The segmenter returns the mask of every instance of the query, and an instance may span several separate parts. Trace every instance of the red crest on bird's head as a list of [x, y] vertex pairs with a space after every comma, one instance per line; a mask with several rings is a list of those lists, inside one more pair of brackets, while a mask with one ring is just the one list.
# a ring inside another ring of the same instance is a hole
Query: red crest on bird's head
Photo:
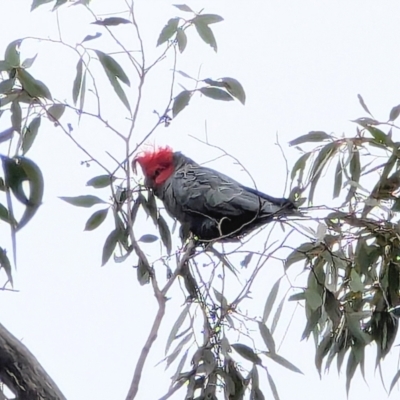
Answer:
[[156, 149], [148, 151], [144, 151], [133, 160], [132, 165], [133, 170], [136, 171], [136, 162], [140, 165], [146, 178], [152, 181], [156, 184], [161, 184], [165, 182], [172, 174], [174, 169], [173, 160], [173, 156], [174, 152], [170, 147], [166, 146], [167, 147], [160, 147]]

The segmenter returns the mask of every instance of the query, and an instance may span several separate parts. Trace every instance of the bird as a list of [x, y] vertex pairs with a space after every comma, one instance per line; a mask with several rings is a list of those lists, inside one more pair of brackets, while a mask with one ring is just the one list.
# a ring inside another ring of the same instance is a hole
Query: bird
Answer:
[[245, 186], [226, 175], [213, 169], [200, 165], [180, 152], [175, 152], [168, 146], [151, 149], [138, 154], [132, 162], [132, 168], [136, 174], [138, 163], [143, 171], [144, 179], [144, 186], [152, 191], [156, 197], [162, 201], [168, 214], [181, 224], [180, 235], [182, 240], [188, 239], [191, 234], [200, 241], [206, 242], [217, 241], [236, 241], [258, 228], [274, 220], [293, 215], [298, 215], [298, 211], [294, 202], [285, 198], [275, 198], [253, 188]]

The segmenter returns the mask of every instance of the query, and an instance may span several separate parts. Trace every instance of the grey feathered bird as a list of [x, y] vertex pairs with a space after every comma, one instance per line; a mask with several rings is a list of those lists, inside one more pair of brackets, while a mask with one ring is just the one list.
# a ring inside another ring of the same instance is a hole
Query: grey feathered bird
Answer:
[[181, 223], [181, 238], [186, 239], [191, 232], [202, 241], [236, 239], [269, 222], [276, 218], [298, 214], [296, 207], [290, 200], [283, 198], [276, 198], [249, 187], [243, 185], [229, 177], [210, 168], [201, 166], [191, 159], [178, 152], [173, 152], [171, 148], [167, 147], [145, 152], [134, 159], [132, 166], [135, 171], [137, 162], [141, 165], [145, 178], [145, 186], [153, 191], [158, 198], [163, 201], [165, 208], [170, 215]]

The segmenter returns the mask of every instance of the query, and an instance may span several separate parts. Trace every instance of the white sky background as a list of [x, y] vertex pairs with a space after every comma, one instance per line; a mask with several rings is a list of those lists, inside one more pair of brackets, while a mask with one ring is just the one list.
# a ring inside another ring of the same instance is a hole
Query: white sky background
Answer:
[[[400, 5], [398, 1], [375, 2], [371, 1], [333, 2], [312, 1], [260, 2], [204, 1], [187, 1], [191, 7], [222, 15], [226, 21], [212, 26], [220, 49], [217, 54], [198, 39], [194, 30], [189, 36], [188, 48], [178, 62], [178, 69], [196, 77], [201, 63], [200, 78], [234, 77], [242, 83], [247, 93], [246, 107], [237, 102], [224, 103], [197, 96], [169, 128], [159, 128], [149, 143], [168, 144], [203, 163], [221, 154], [217, 151], [201, 144], [188, 135], [205, 140], [205, 120], [209, 141], [237, 157], [251, 173], [259, 189], [279, 197], [284, 191], [285, 163], [276, 145], [276, 132], [291, 166], [298, 157], [297, 151], [287, 147], [287, 141], [313, 130], [324, 130], [329, 133], [354, 135], [355, 125], [348, 121], [365, 115], [356, 97], [360, 92], [377, 119], [387, 119], [391, 107], [400, 103], [399, 57]], [[95, 191], [85, 187], [87, 180], [103, 172], [94, 165], [87, 169], [79, 163], [87, 159], [60, 130], [43, 122], [36, 142], [28, 155], [42, 167], [46, 183], [44, 203], [33, 220], [18, 235], [18, 270], [15, 274], [18, 293], [1, 292], [0, 321], [29, 347], [69, 399], [123, 399], [127, 393], [137, 358], [147, 336], [156, 310], [156, 303], [150, 286], [139, 287], [132, 264], [136, 262], [134, 255], [124, 264], [110, 263], [100, 269], [101, 248], [112, 227], [111, 217], [95, 232], [82, 232], [85, 222], [95, 209], [76, 208], [61, 201], [56, 197], [92, 194], [108, 199], [108, 190]], [[329, 376], [320, 381], [314, 366], [314, 347], [312, 341], [299, 343], [305, 324], [304, 311], [299, 310], [280, 353], [305, 372], [304, 377], [267, 362], [282, 399], [345, 399], [345, 373], [338, 379], [334, 362]], [[30, 0], [0, 0], [0, 55], [12, 40], [26, 36], [57, 38], [56, 17], [46, 5], [30, 14]], [[70, 101], [77, 57], [72, 52], [44, 43], [33, 46], [30, 40], [22, 48], [24, 59], [40, 51], [31, 73], [46, 83], [56, 99]], [[158, 339], [147, 362], [140, 388], [139, 399], [156, 399], [166, 393], [175, 364], [165, 374], [163, 366], [153, 367], [162, 358], [168, 333], [179, 313], [183, 298], [181, 291], [176, 289]], [[176, 1], [137, 1], [137, 18], [150, 60], [162, 51], [155, 48], [157, 36], [168, 19], [183, 14], [170, 5]], [[155, 122], [154, 109], [162, 111], [168, 98], [171, 61], [167, 60], [150, 75], [136, 134], [138, 142]], [[118, 158], [122, 157], [122, 146], [111, 132], [92, 120], [83, 118], [79, 127], [73, 113], [65, 115], [63, 122], [72, 122], [77, 139], [111, 167], [113, 162], [103, 153], [105, 148]], [[85, 35], [106, 30], [89, 24], [93, 19], [80, 7], [62, 7], [59, 14], [64, 41], [73, 44], [82, 40]], [[375, 349], [368, 348], [367, 369], [368, 388], [358, 370], [352, 384], [351, 397], [370, 399], [386, 397], [378, 375], [372, 372]], [[95, 67], [101, 91], [107, 95], [105, 117], [119, 129], [126, 128], [123, 106], [110, 88], [103, 71]], [[270, 262], [255, 289], [252, 311], [259, 316], [270, 288], [283, 271], [280, 263]], [[210, 165], [249, 185], [250, 180], [229, 158], [222, 158]], [[98, 14], [124, 10], [123, 1], [92, 0], [94, 9]], [[112, 30], [132, 49], [138, 48], [130, 27], [117, 27]], [[317, 191], [316, 204], [331, 204], [332, 182], [328, 179], [326, 189]], [[397, 349], [383, 368], [388, 384], [396, 371]], [[112, 41], [100, 39], [87, 43], [88, 47], [109, 51], [116, 51]], [[279, 343], [291, 314], [289, 305], [274, 339]], [[9, 234], [6, 225], [1, 224], [1, 244], [7, 243]], [[142, 233], [152, 232], [151, 222], [142, 221]], [[145, 251], [157, 255], [158, 245], [147, 245]], [[260, 369], [260, 376], [267, 397], [266, 374]], [[190, 88], [191, 82], [179, 76], [177, 81]], [[0, 129], [7, 128], [7, 119], [0, 119]], [[282, 235], [278, 226], [273, 234], [278, 240]], [[251, 248], [259, 250], [263, 244], [255, 241]], [[180, 392], [171, 399], [184, 398]], [[134, 74], [130, 73], [132, 83], [135, 88]], [[396, 388], [391, 398], [399, 396]]]

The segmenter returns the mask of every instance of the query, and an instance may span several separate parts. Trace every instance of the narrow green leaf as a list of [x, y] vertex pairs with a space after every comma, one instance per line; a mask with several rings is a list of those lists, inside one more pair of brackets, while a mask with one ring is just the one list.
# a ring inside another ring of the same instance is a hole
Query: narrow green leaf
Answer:
[[95, 32], [97, 33], [94, 35], [86, 35], [84, 39], [82, 40], [81, 44], [85, 42], [93, 40], [102, 36], [103, 35], [99, 32]]
[[248, 346], [244, 344], [239, 343], [235, 343], [230, 346], [240, 355], [244, 358], [256, 364], [257, 365], [261, 365], [262, 363], [260, 357], [255, 353], [253, 349], [252, 349]]
[[354, 351], [352, 350], [349, 355], [347, 364], [346, 373], [346, 388], [347, 398], [349, 393], [351, 381], [353, 377], [359, 363], [356, 358], [354, 354]]
[[167, 354], [170, 347], [172, 343], [175, 339], [177, 335], [179, 330], [183, 324], [189, 312], [190, 306], [191, 308], [191, 303], [187, 304], [178, 317], [172, 328], [168, 337], [166, 345], [165, 354]]
[[285, 269], [287, 269], [293, 264], [299, 261], [304, 260], [308, 258], [307, 252], [308, 252], [316, 247], [315, 243], [303, 243], [288, 256], [285, 263]]
[[14, 129], [13, 127], [12, 127], [0, 132], [0, 143], [5, 142], [9, 140], [13, 137]]
[[396, 105], [398, 106], [393, 107], [391, 111], [390, 112], [389, 121], [394, 121], [399, 117], [400, 113], [400, 105]]
[[190, 7], [185, 4], [174, 4], [173, 6], [177, 8], [182, 11], [186, 12], [190, 12], [194, 13], [194, 12]]
[[221, 16], [214, 14], [199, 14], [201, 15], [197, 15], [191, 22], [192, 22], [195, 24], [200, 23], [208, 25], [211, 24], [220, 22], [224, 20]]
[[288, 369], [294, 372], [298, 373], [303, 374], [303, 372], [293, 364], [287, 360], [283, 357], [275, 353], [271, 353], [265, 353], [265, 355], [279, 364]]
[[41, 122], [41, 117], [39, 116], [32, 120], [26, 129], [23, 135], [22, 144], [22, 149], [23, 155], [25, 155], [31, 147], [37, 135]]
[[33, 0], [31, 7], [31, 11], [32, 11], [39, 7], [40, 6], [51, 2], [55, 0]]
[[20, 65], [20, 53], [19, 48], [22, 42], [22, 39], [17, 39], [19, 40], [15, 40], [8, 45], [5, 51], [5, 62], [9, 65], [13, 67], [19, 67]]
[[272, 288], [267, 298], [264, 308], [262, 322], [266, 323], [271, 312], [273, 306], [275, 302], [279, 289], [281, 278], [279, 278], [275, 283]]
[[7, 255], [6, 250], [0, 247], [0, 268], [3, 268], [6, 273], [8, 279], [12, 286], [13, 286], [12, 270], [11, 265], [11, 264]]
[[137, 278], [140, 285], [143, 286], [149, 283], [150, 281], [150, 275], [149, 273], [150, 267], [148, 264], [146, 259], [139, 258], [139, 260], [137, 270]]
[[321, 142], [325, 140], [332, 139], [332, 136], [322, 131], [312, 131], [307, 134], [299, 137], [289, 142], [289, 146], [293, 146], [305, 143], [316, 142]]
[[276, 349], [275, 342], [271, 333], [267, 326], [263, 323], [259, 322], [258, 324], [261, 336], [267, 348], [271, 353], [275, 353]]
[[161, 238], [163, 244], [166, 248], [168, 256], [169, 254], [170, 256], [172, 249], [172, 240], [170, 231], [168, 226], [164, 218], [160, 215], [157, 220], [157, 224]]
[[93, 205], [106, 203], [106, 202], [96, 196], [90, 195], [81, 195], [83, 196], [69, 197], [58, 197], [61, 199], [75, 206], [88, 208], [93, 206]]
[[77, 70], [73, 85], [73, 101], [75, 105], [76, 105], [78, 97], [80, 92], [82, 80], [82, 74], [83, 62], [82, 58], [80, 58], [77, 64], [76, 69]]
[[221, 78], [221, 80], [224, 84], [224, 86], [229, 93], [234, 97], [237, 98], [244, 106], [246, 99], [246, 95], [243, 87], [239, 81], [233, 78], [227, 77], [223, 77], [225, 78]]
[[366, 104], [363, 98], [359, 93], [358, 96], [357, 94], [360, 104], [364, 110], [365, 111], [370, 115], [372, 116], [370, 117], [373, 117]]
[[103, 247], [102, 256], [102, 262], [101, 266], [104, 266], [109, 260], [114, 251], [121, 233], [119, 229], [113, 229], [115, 230], [111, 231], [107, 238]]
[[306, 163], [311, 154], [311, 152], [309, 152], [304, 154], [298, 159], [293, 167], [291, 174], [291, 179], [293, 180], [296, 175], [296, 174], [299, 170], [299, 179], [301, 183], [302, 179], [303, 172], [305, 168]]
[[64, 113], [65, 111], [65, 105], [63, 104], [53, 104], [53, 105], [49, 107], [47, 111], [49, 119], [53, 122], [58, 122], [58, 121]]
[[233, 97], [228, 93], [224, 90], [218, 88], [212, 87], [206, 87], [198, 89], [202, 94], [210, 98], [217, 100], [228, 101], [232, 101]]
[[107, 174], [98, 176], [95, 177], [90, 179], [86, 184], [86, 186], [91, 186], [96, 189], [103, 188], [110, 186], [111, 183], [115, 181], [115, 177]]
[[367, 126], [366, 128], [370, 133], [373, 137], [377, 143], [382, 144], [387, 144], [389, 143], [389, 139], [386, 133], [385, 133], [379, 129], [372, 126]]
[[333, 198], [337, 198], [340, 194], [340, 193], [342, 186], [342, 166], [341, 161], [339, 158], [337, 165], [334, 177], [334, 185]]
[[139, 242], [146, 243], [151, 243], [156, 242], [159, 238], [157, 236], [150, 234], [143, 234], [138, 240]]
[[37, 53], [34, 57], [25, 59], [22, 64], [22, 67], [25, 69], [30, 68], [33, 64], [37, 56]]
[[115, 92], [121, 101], [130, 112], [131, 110], [130, 105], [125, 93], [122, 88], [117, 78], [108, 71], [106, 70], [107, 77], [108, 77], [111, 84], [112, 85]]
[[389, 395], [390, 394], [400, 377], [400, 368], [396, 373], [392, 380], [389, 391]]
[[50, 92], [46, 85], [42, 82], [36, 79], [30, 74], [26, 70], [20, 69], [18, 71], [18, 78], [24, 90], [32, 97], [39, 97], [46, 98], [52, 100], [52, 97]]
[[161, 45], [167, 41], [176, 33], [179, 21], [180, 18], [173, 18], [168, 21], [166, 25], [162, 30], [157, 41], [157, 46]]
[[276, 311], [272, 322], [271, 328], [271, 332], [273, 335], [276, 328], [285, 303], [285, 295], [281, 300]]
[[180, 28], [177, 29], [176, 38], [177, 42], [180, 53], [183, 53], [187, 45], [187, 38], [186, 34], [184, 30]]
[[7, 208], [2, 204], [0, 202], [0, 220], [1, 220], [7, 223], [11, 223], [12, 222], [12, 218], [11, 220], [10, 215]]
[[192, 94], [192, 92], [184, 90], [179, 94], [175, 97], [172, 109], [173, 117], [174, 118], [188, 105]]
[[214, 50], [216, 53], [217, 51], [217, 45], [215, 37], [212, 31], [207, 24], [204, 23], [200, 21], [195, 22], [195, 27], [198, 33], [201, 38], [205, 43], [210, 45]]
[[11, 79], [6, 79], [0, 82], [0, 94], [4, 94], [9, 92], [13, 89], [15, 82], [15, 78], [9, 78]]
[[[83, 74], [82, 83], [80, 93], [80, 100], [79, 109], [82, 113], [84, 106], [86, 90], [86, 80], [87, 72], [85, 69], [85, 72]], [[80, 114], [79, 116], [79, 120], [80, 118], [82, 114]]]
[[109, 208], [99, 210], [95, 212], [90, 216], [85, 225], [84, 231], [90, 231], [94, 230], [100, 226], [103, 223], [107, 216]]
[[118, 17], [108, 17], [110, 18], [106, 18], [103, 20], [98, 20], [94, 22], [91, 23], [93, 24], [103, 26], [116, 26], [122, 24], [131, 24], [132, 22], [124, 18]]
[[11, 118], [12, 126], [15, 131], [19, 133], [21, 133], [22, 115], [22, 111], [19, 102], [15, 101], [13, 101], [11, 105]]
[[294, 294], [289, 297], [288, 301], [300, 301], [305, 300], [305, 293], [304, 291], [299, 293]]
[[128, 86], [130, 86], [130, 82], [128, 77], [122, 68], [116, 60], [110, 56], [98, 50], [94, 50], [98, 57], [100, 59], [99, 60], [107, 74], [111, 74], [114, 77], [118, 78]]

